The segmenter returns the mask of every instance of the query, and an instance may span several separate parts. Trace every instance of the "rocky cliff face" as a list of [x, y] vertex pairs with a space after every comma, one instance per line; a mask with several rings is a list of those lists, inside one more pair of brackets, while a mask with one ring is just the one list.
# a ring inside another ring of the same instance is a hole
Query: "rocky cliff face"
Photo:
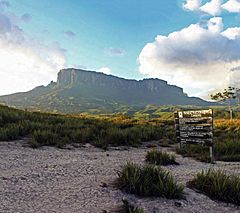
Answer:
[[132, 90], [142, 90], [155, 93], [160, 93], [164, 91], [162, 90], [168, 90], [169, 93], [174, 92], [177, 94], [183, 94], [183, 89], [179, 87], [171, 85], [168, 85], [166, 81], [158, 79], [146, 79], [138, 81], [136, 80], [130, 80], [117, 77], [110, 75], [108, 75], [101, 73], [76, 69], [62, 69], [58, 74], [58, 78], [57, 83], [58, 87], [66, 86], [83, 85], [83, 84], [88, 85], [92, 85], [96, 86], [113, 88], [121, 90], [127, 90], [125, 89]]
[[150, 104], [157, 105], [190, 105], [207, 106], [212, 104], [199, 98], [189, 97], [183, 93], [183, 89], [174, 85], [170, 85], [165, 81], [157, 79], [129, 80], [97, 72], [74, 69], [63, 69], [58, 74], [57, 82], [51, 82], [47, 87], [41, 86], [36, 88], [28, 92], [14, 94], [0, 97], [0, 103], [23, 108], [30, 108], [52, 111], [74, 113], [87, 111], [112, 112], [116, 112], [124, 106], [143, 107]]

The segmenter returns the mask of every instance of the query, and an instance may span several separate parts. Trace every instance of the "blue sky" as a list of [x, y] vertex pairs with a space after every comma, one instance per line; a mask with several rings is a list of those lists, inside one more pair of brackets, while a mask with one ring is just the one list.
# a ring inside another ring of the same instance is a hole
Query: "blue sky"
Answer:
[[[16, 88], [7, 88], [6, 82], [0, 94], [5, 94], [18, 91], [25, 91], [35, 86], [40, 83], [45, 84], [51, 80], [56, 80], [56, 74], [58, 70], [52, 71], [56, 64], [56, 69], [59, 67], [82, 67], [91, 70], [108, 70], [108, 73], [122, 77], [140, 79], [148, 77], [156, 77], [161, 78], [182, 87], [191, 95], [201, 95], [201, 88], [206, 86], [197, 81], [196, 86], [190, 84], [196, 77], [192, 78], [195, 74], [189, 75], [190, 71], [184, 73], [182, 70], [188, 70], [190, 65], [193, 71], [195, 68], [195, 64], [189, 64], [188, 59], [181, 59], [181, 65], [178, 61], [170, 66], [166, 66], [166, 55], [162, 56], [162, 52], [168, 52], [163, 43], [155, 40], [156, 36], [160, 35], [168, 37], [171, 32], [178, 32], [187, 28], [192, 24], [201, 24], [206, 25], [211, 18], [220, 17], [224, 23], [221, 32], [229, 28], [240, 27], [240, 16], [238, 12], [229, 12], [226, 9], [217, 14], [210, 14], [203, 9], [184, 8], [187, 1], [179, 0], [79, 0], [40, 0], [7, 0], [11, 4], [4, 8], [2, 14], [9, 18], [13, 25], [17, 26], [21, 31], [16, 32], [23, 35], [25, 43], [20, 45], [22, 53], [27, 46], [27, 51], [33, 49], [34, 59], [32, 63], [36, 66], [34, 61], [39, 53], [42, 66], [34, 73], [29, 74], [30, 81], [24, 79], [26, 86], [16, 86], [20, 83], [16, 80], [22, 76], [14, 72], [6, 71], [3, 76], [10, 80], [15, 76]], [[170, 41], [166, 41], [173, 50], [169, 53], [171, 60], [170, 64], [180, 56], [175, 56], [173, 52], [179, 52], [179, 46], [173, 47], [178, 41], [174, 42]], [[183, 54], [189, 52], [197, 57], [201, 58], [194, 48], [190, 50], [181, 47]], [[49, 64], [49, 58], [46, 56], [48, 49], [53, 58], [59, 62]], [[151, 48], [150, 52], [145, 48], [148, 43], [155, 45], [154, 54]], [[181, 69], [173, 76], [168, 74], [168, 69], [178, 70], [179, 66]], [[48, 72], [38, 78], [36, 74], [44, 72], [42, 71], [45, 67]], [[201, 6], [212, 1], [202, 0]], [[234, 60], [232, 66], [237, 67], [238, 60]], [[28, 73], [27, 69], [32, 68], [26, 65], [26, 69], [21, 74]], [[209, 83], [207, 92], [214, 89]], [[188, 46], [188, 41], [178, 40]], [[189, 0], [190, 4], [200, 0]], [[161, 61], [165, 61], [160, 64], [155, 61]], [[181, 77], [184, 81], [177, 81]], [[48, 64], [43, 64], [46, 59]], [[25, 64], [20, 64], [23, 69]], [[223, 0], [221, 4], [228, 2]], [[203, 71], [197, 70], [198, 74]], [[216, 89], [220, 86], [216, 84]], [[197, 62], [198, 65], [203, 62]], [[214, 54], [218, 54], [215, 50]], [[18, 45], [16, 49], [20, 48]]]
[[[64, 0], [44, 0], [40, 1], [32, 0], [12, 0], [11, 3], [13, 12], [20, 16], [25, 13], [29, 13], [33, 17], [31, 21], [21, 26], [26, 32], [35, 37], [43, 37], [48, 42], [52, 42], [56, 41], [62, 44], [60, 45], [67, 50], [68, 62], [68, 66], [77, 65], [81, 65], [91, 69], [96, 69], [107, 66], [112, 69], [112, 74], [129, 78], [141, 78], [142, 76], [138, 71], [137, 59], [139, 54], [146, 43], [150, 42], [159, 34], [167, 34], [188, 25], [193, 22], [198, 20], [198, 16], [193, 14], [184, 12], [181, 7], [181, 1], [138, 0], [125, 0], [121, 1], [117, 0], [72, 0], [68, 1]], [[106, 54], [107, 48], [119, 48], [125, 51], [124, 56], [116, 57]], [[67, 38], [61, 33], [64, 31], [71, 31], [76, 34], [76, 38]], [[46, 30], [50, 33], [44, 35], [42, 32]]]

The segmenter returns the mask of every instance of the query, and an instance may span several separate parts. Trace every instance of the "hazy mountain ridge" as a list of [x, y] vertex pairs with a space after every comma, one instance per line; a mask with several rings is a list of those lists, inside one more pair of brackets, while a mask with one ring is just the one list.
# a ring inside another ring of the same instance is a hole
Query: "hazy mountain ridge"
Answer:
[[130, 80], [96, 72], [76, 69], [63, 69], [58, 74], [57, 82], [52, 82], [45, 87], [43, 86], [39, 86], [28, 92], [19, 93], [3, 96], [0, 97], [0, 103], [2, 103], [23, 108], [32, 108], [50, 111], [66, 112], [68, 113], [72, 112], [95, 111], [99, 111], [114, 112], [127, 105], [142, 107], [149, 104], [159, 105], [185, 105], [208, 106], [212, 104], [199, 98], [189, 97], [184, 93], [182, 88], [172, 85], [167, 84], [167, 82], [159, 79]]

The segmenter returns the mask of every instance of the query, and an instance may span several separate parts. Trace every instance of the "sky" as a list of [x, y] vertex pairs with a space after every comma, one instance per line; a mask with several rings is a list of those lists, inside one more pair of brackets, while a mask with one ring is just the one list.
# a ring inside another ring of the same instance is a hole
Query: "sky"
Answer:
[[238, 86], [240, 82], [240, 0], [127, 0], [40, 0], [0, 0], [0, 95], [26, 91], [40, 85], [47, 85], [51, 80], [56, 81], [58, 70], [71, 67], [96, 71], [132, 79], [140, 79], [152, 77], [166, 80], [170, 84], [181, 86], [189, 96], [197, 96], [208, 99], [210, 94], [223, 89], [228, 86]]

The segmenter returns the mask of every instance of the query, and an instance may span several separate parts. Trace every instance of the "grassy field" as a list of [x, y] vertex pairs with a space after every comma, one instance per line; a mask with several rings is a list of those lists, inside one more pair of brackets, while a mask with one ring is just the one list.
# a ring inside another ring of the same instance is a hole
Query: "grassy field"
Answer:
[[106, 149], [109, 145], [114, 146], [137, 146], [146, 141], [158, 140], [160, 139], [169, 141], [170, 140], [174, 141], [174, 129], [173, 122], [156, 119], [145, 120], [143, 119], [133, 119], [122, 114], [117, 114], [113, 116], [94, 116], [79, 114], [81, 115], [67, 115], [32, 112], [24, 111], [11, 108], [4, 106], [0, 106], [0, 141], [6, 141], [18, 139], [27, 136], [32, 138], [30, 145], [35, 148], [44, 145], [62, 147], [68, 144], [72, 144], [81, 143], [79, 144], [91, 143], [92, 145]]
[[[169, 115], [163, 118], [142, 118], [130, 117], [120, 113], [112, 115], [97, 115], [77, 114], [71, 115], [31, 112], [16, 109], [0, 105], [0, 141], [8, 141], [18, 139], [24, 137], [31, 137], [30, 145], [35, 148], [45, 145], [50, 146], [55, 146], [63, 148], [68, 144], [82, 144], [89, 143], [97, 147], [106, 149], [110, 146], [132, 146], [137, 147], [142, 143], [147, 141], [160, 140], [163, 146], [176, 143], [174, 124], [173, 118]], [[235, 119], [231, 121], [228, 119], [215, 119], [214, 126], [214, 153], [216, 160], [229, 161], [240, 161], [240, 119]], [[209, 152], [208, 147], [197, 145], [187, 145], [176, 151], [184, 156], [190, 156], [202, 161], [209, 161]]]

